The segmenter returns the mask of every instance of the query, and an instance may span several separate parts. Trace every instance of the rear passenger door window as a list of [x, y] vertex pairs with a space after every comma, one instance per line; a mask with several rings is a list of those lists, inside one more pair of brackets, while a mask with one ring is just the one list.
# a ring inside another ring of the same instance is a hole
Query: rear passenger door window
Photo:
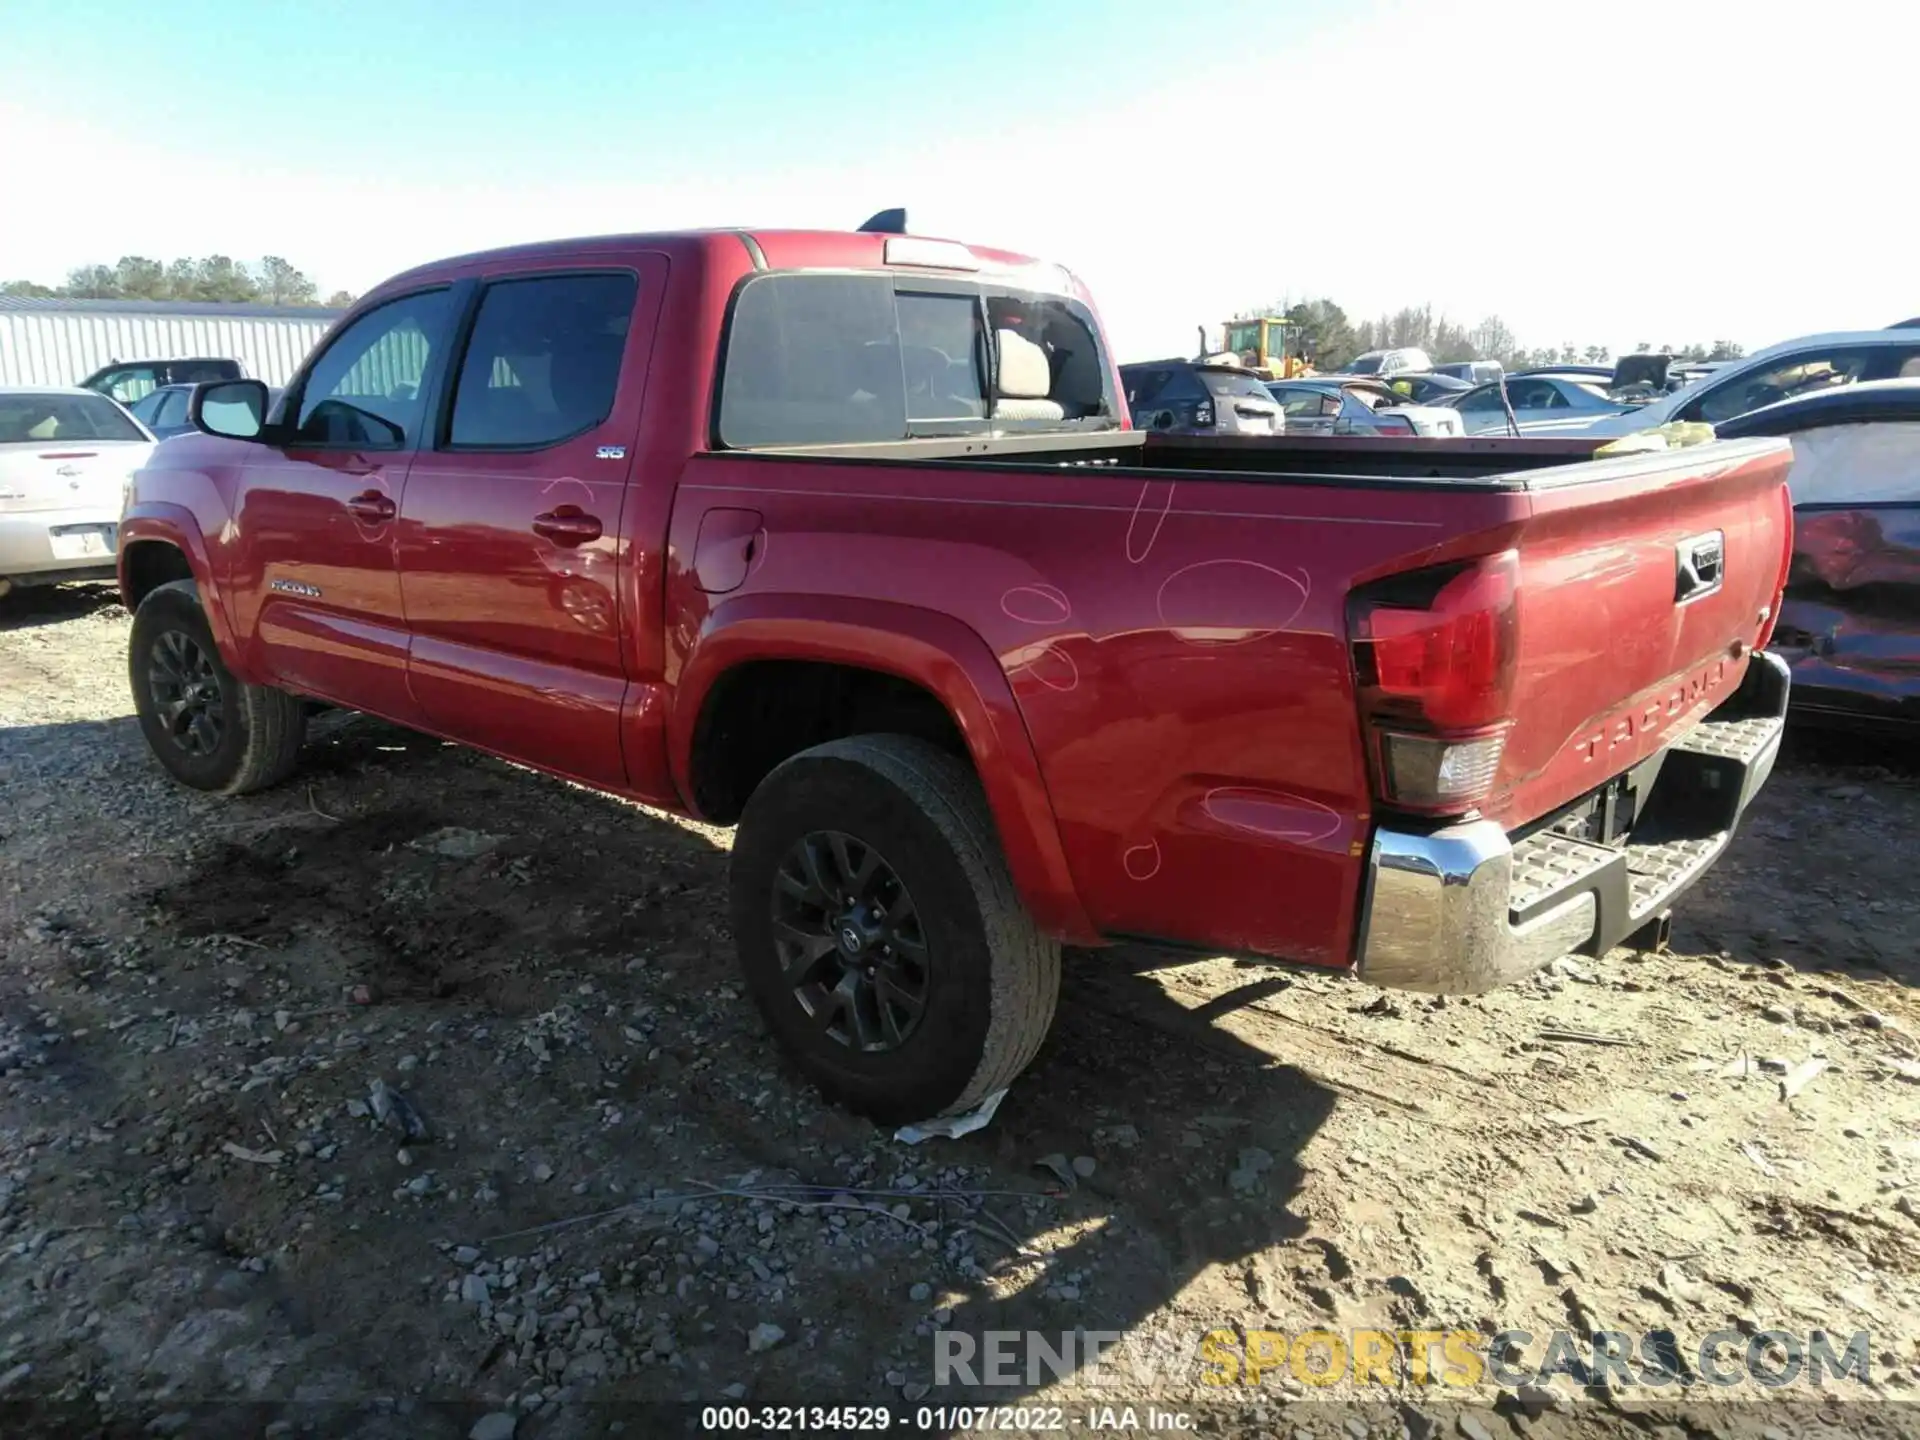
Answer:
[[481, 298], [457, 381], [447, 440], [449, 448], [540, 449], [585, 433], [604, 423], [612, 409], [637, 291], [637, 279], [630, 273], [583, 273], [501, 281], [488, 286]]
[[892, 283], [885, 277], [795, 274], [749, 282], [736, 300], [728, 339], [720, 416], [721, 438], [729, 447], [898, 440], [905, 436], [904, 385]]
[[303, 382], [291, 444], [300, 447], [336, 447], [375, 450], [405, 449], [418, 439], [425, 408], [424, 388], [430, 362], [445, 336], [450, 307], [449, 291], [438, 289], [399, 298], [364, 314], [339, 335], [312, 365]]

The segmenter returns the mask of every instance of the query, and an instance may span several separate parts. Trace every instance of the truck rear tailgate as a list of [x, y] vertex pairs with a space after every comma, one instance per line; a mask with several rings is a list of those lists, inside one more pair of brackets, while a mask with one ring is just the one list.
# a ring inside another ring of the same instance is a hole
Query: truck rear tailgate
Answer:
[[1482, 812], [1512, 828], [1550, 813], [1658, 751], [1732, 695], [1771, 630], [1792, 547], [1792, 510], [1785, 482], [1792, 451], [1787, 442], [1743, 441], [1662, 454], [1627, 456], [1532, 472], [1525, 478], [1532, 511], [1518, 535], [1518, 644], [1509, 729], [1494, 791]]

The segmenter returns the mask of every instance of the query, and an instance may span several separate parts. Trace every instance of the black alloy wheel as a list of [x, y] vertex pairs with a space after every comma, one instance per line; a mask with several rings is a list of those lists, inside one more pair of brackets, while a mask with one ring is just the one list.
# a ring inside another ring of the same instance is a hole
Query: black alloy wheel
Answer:
[[178, 629], [167, 629], [156, 635], [148, 654], [148, 684], [155, 713], [164, 732], [186, 753], [199, 758], [217, 752], [224, 734], [223, 694], [220, 678], [211, 658], [194, 637]]
[[830, 740], [783, 760], [756, 787], [741, 816], [730, 859], [731, 925], [747, 985], [775, 1044], [831, 1099], [887, 1125], [965, 1112], [1003, 1088], [1031, 1061], [1047, 1031], [1059, 989], [1059, 945], [1026, 912], [999, 848], [992, 811], [969, 761], [921, 738], [881, 732]]
[[205, 792], [236, 795], [263, 789], [285, 778], [297, 765], [305, 732], [305, 701], [293, 694], [243, 680], [228, 670], [192, 580], [161, 583], [142, 598], [135, 609], [127, 656], [129, 685], [140, 728], [156, 760], [178, 781]]
[[774, 943], [783, 977], [808, 1023], [837, 1044], [871, 1055], [896, 1050], [912, 1036], [925, 1014], [932, 976], [932, 957], [914, 900], [894, 869], [874, 846], [842, 832], [828, 830], [807, 832], [788, 849], [775, 872], [771, 898]]

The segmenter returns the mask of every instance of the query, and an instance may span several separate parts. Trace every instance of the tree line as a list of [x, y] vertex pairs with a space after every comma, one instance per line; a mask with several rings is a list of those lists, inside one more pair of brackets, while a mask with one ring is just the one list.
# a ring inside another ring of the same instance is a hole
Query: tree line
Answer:
[[353, 303], [354, 295], [341, 289], [321, 301], [316, 283], [282, 256], [267, 256], [251, 264], [218, 254], [195, 259], [185, 258], [165, 262], [141, 256], [123, 256], [114, 264], [88, 264], [70, 270], [65, 285], [50, 287], [23, 280], [0, 282], [0, 295], [41, 298], [112, 299], [268, 304], [285, 306], [342, 308]]
[[[1342, 307], [1329, 299], [1320, 298], [1242, 313], [1237, 319], [1284, 316], [1297, 331], [1297, 340], [1319, 370], [1335, 370], [1359, 354], [1378, 349], [1417, 348], [1425, 350], [1437, 365], [1470, 360], [1499, 360], [1509, 371], [1556, 364], [1608, 364], [1613, 358], [1608, 346], [1567, 342], [1559, 346], [1524, 347], [1499, 316], [1490, 316], [1469, 327], [1437, 314], [1431, 305], [1404, 308], [1374, 320], [1351, 321]], [[1709, 344], [1638, 346], [1639, 352], [1669, 353], [1686, 360], [1728, 360], [1744, 355], [1743, 347], [1734, 341], [1717, 340]]]

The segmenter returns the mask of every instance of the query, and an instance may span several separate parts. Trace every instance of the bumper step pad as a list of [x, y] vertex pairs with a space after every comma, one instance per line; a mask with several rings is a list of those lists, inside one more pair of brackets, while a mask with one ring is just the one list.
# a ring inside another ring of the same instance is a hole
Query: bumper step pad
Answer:
[[1669, 824], [1640, 827], [1640, 835], [1616, 847], [1579, 839], [1548, 828], [1514, 845], [1509, 896], [1509, 921], [1517, 926], [1579, 889], [1593, 889], [1599, 897], [1602, 923], [1590, 949], [1598, 951], [1653, 917], [1713, 863], [1730, 842], [1739, 814], [1767, 774], [1784, 725], [1777, 716], [1701, 722], [1671, 746], [1657, 793], [1664, 800], [1684, 791], [1685, 806], [1670, 806], [1693, 822], [1676, 835]]

